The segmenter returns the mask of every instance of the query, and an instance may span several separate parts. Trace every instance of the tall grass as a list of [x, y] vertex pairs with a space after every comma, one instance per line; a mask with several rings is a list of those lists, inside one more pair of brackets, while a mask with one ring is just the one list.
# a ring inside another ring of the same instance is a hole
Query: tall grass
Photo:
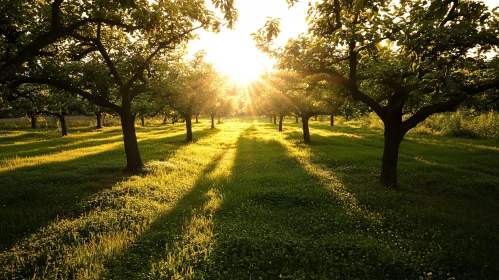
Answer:
[[[432, 115], [411, 131], [419, 133], [441, 135], [475, 139], [492, 139], [499, 140], [499, 113], [492, 111], [479, 113], [462, 110]], [[369, 115], [344, 123], [348, 125], [366, 128], [382, 129], [384, 125], [380, 118], [372, 111]]]

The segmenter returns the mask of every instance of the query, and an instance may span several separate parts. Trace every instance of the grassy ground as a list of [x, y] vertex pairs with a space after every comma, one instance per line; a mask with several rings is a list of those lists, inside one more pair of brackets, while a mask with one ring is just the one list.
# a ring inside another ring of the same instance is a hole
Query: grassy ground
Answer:
[[286, 123], [284, 133], [278, 133], [276, 125], [262, 122], [228, 122], [211, 131], [207, 120], [195, 126], [196, 143], [185, 144], [183, 126], [150, 126], [138, 129], [139, 143], [146, 167], [140, 175], [127, 177], [120, 171], [125, 162], [119, 127], [95, 131], [87, 127], [71, 131], [68, 137], [61, 138], [57, 132], [0, 129], [0, 278], [29, 278], [186, 279], [443, 279], [494, 279], [499, 273], [499, 202], [499, 143], [495, 141], [461, 139], [429, 135], [409, 134], [402, 144], [400, 159], [401, 191], [386, 190], [377, 184], [382, 145], [382, 132], [345, 126], [333, 128], [317, 123], [311, 124], [312, 144], [307, 146], [302, 143], [298, 124]]

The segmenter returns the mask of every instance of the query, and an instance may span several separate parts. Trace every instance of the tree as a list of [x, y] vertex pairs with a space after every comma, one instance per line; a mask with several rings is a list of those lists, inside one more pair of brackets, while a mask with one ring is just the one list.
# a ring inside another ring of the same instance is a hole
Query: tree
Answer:
[[66, 116], [74, 113], [81, 114], [84, 112], [84, 103], [82, 99], [77, 96], [66, 97], [65, 94], [58, 90], [51, 89], [45, 86], [39, 87], [28, 86], [23, 89], [24, 90], [11, 92], [7, 97], [12, 107], [21, 112], [29, 116], [31, 119], [32, 128], [36, 128], [36, 117], [34, 120], [32, 116], [46, 115], [56, 117], [59, 122], [62, 136], [67, 136], [68, 134], [66, 119]]
[[[58, 54], [56, 60], [52, 59], [51, 63], [56, 67], [58, 76], [48, 75], [35, 75], [36, 71], [25, 72], [10, 85], [14, 87], [24, 83], [34, 83], [47, 85], [82, 96], [95, 104], [109, 109], [115, 112], [120, 116], [124, 140], [125, 152], [127, 160], [127, 171], [135, 171], [142, 166], [142, 162], [137, 141], [134, 124], [135, 118], [132, 112], [132, 101], [138, 96], [148, 91], [148, 70], [156, 60], [168, 60], [171, 53], [182, 46], [193, 37], [192, 33], [197, 29], [202, 28], [218, 31], [221, 26], [221, 21], [204, 5], [204, 1], [189, 0], [177, 1], [173, 3], [166, 1], [153, 2], [146, 0], [126, 1], [130, 6], [124, 9], [119, 8], [120, 4], [105, 1], [105, 5], [89, 1], [90, 10], [84, 10], [85, 5], [68, 4], [72, 9], [76, 5], [80, 13], [91, 15], [96, 14], [110, 15], [126, 21], [126, 25], [100, 20], [96, 21], [75, 33], [68, 34], [69, 38], [59, 46], [67, 52]], [[109, 74], [113, 82], [116, 96], [111, 100], [99, 95], [95, 95], [74, 83], [74, 77], [82, 78], [82, 71], [69, 75], [66, 70], [70, 59], [77, 61], [72, 64], [85, 68], [90, 60], [87, 56], [97, 53], [100, 62], [107, 66]], [[232, 27], [237, 15], [231, 1], [214, 1], [216, 5], [221, 9], [229, 27]]]
[[156, 83], [157, 92], [162, 93], [168, 105], [176, 111], [185, 119], [186, 127], [187, 141], [193, 141], [192, 130], [192, 116], [201, 111], [206, 103], [213, 100], [218, 91], [217, 84], [217, 79], [219, 79], [219, 75], [212, 64], [205, 61], [206, 52], [200, 51], [195, 54], [193, 58], [187, 61], [180, 61], [174, 65], [172, 65], [168, 68], [164, 69], [165, 74], [164, 78]]
[[324, 94], [328, 94], [325, 90], [325, 84], [306, 77], [305, 78], [294, 72], [285, 71], [281, 71], [267, 77], [268, 84], [275, 89], [275, 105], [280, 111], [280, 116], [283, 116], [286, 110], [291, 110], [302, 119], [302, 126], [304, 142], [308, 144], [312, 141], [310, 139], [309, 122], [310, 118], [324, 112], [326, 105], [324, 101]]
[[[398, 187], [397, 170], [399, 147], [406, 133], [432, 114], [453, 110], [466, 101], [480, 94], [489, 94], [497, 91], [499, 84], [498, 67], [491, 64], [486, 54], [499, 45], [498, 11], [490, 12], [482, 2], [453, 0], [439, 1], [359, 1], [335, 0], [316, 3], [309, 11], [309, 33], [289, 42], [285, 47], [268, 51], [277, 58], [282, 69], [292, 69], [306, 75], [321, 75], [330, 82], [345, 87], [353, 99], [362, 102], [378, 115], [385, 125], [384, 136], [385, 140], [380, 179], [381, 184], [390, 187]], [[255, 38], [262, 49], [272, 45], [272, 37], [263, 37], [274, 24], [269, 21], [264, 28], [255, 33]]]
[[228, 84], [228, 77], [219, 75], [214, 78], [213, 82], [209, 85], [210, 95], [206, 102], [203, 106], [203, 111], [210, 115], [211, 123], [211, 129], [215, 129], [215, 119], [218, 115], [219, 119], [220, 124], [220, 115], [228, 108], [231, 101], [232, 96], [230, 94], [231, 91]]
[[76, 3], [63, 0], [45, 1], [13, 0], [5, 0], [0, 3], [0, 14], [4, 16], [0, 21], [0, 51], [1, 55], [0, 66], [0, 84], [12, 79], [20, 70], [22, 73], [22, 66], [38, 57], [51, 56], [58, 50], [53, 45], [95, 24], [104, 24], [125, 29], [130, 32], [142, 28], [134, 22], [127, 21], [121, 12], [126, 12], [129, 8], [136, 7], [144, 1], [112, 1], [106, 0], [100, 1], [84, 0]]

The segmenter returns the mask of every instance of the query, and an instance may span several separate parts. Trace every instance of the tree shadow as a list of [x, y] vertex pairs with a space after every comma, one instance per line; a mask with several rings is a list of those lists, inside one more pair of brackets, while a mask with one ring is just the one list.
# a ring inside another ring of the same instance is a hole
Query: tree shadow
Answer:
[[[115, 183], [126, 179], [127, 175], [123, 171], [125, 160], [122, 139], [103, 144], [110, 145], [110, 149], [104, 149], [96, 153], [58, 162], [46, 163], [18, 168], [0, 173], [0, 224], [0, 251], [4, 251], [29, 234], [57, 219], [75, 217], [81, 214], [82, 208], [82, 203], [92, 196], [99, 192], [112, 187]], [[169, 137], [166, 133], [164, 137], [160, 135], [152, 139], [143, 139], [138, 141], [144, 162], [156, 159], [161, 160], [166, 158], [177, 149], [186, 143], [181, 133]], [[197, 138], [203, 138], [213, 133], [210, 129], [196, 131]], [[77, 153], [77, 149], [71, 149], [71, 153]]]
[[[196, 213], [209, 199], [208, 192], [211, 187], [213, 182], [208, 179], [207, 175], [215, 170], [220, 162], [225, 153], [214, 158], [210, 164], [203, 170], [194, 187], [187, 192], [167, 213], [157, 218], [150, 226], [147, 231], [143, 232], [126, 251], [106, 263], [107, 271], [106, 278], [121, 279], [135, 279], [140, 278], [151, 273], [152, 265], [161, 261], [168, 252], [168, 249], [175, 248], [185, 232], [189, 222]], [[162, 276], [168, 275], [168, 272]]]
[[374, 222], [353, 212], [345, 205], [344, 198], [324, 187], [323, 179], [309, 172], [277, 141], [259, 141], [260, 132], [249, 132], [239, 139], [233, 175], [228, 183], [221, 190], [224, 200], [214, 216], [216, 243], [208, 261], [204, 261], [205, 269], [203, 276], [208, 279], [286, 279], [385, 278], [384, 273], [392, 260], [393, 255], [377, 243], [375, 236], [369, 234], [368, 229]]
[[[465, 150], [454, 149], [444, 146], [438, 148], [415, 142], [403, 142], [400, 151], [399, 166], [401, 185], [401, 191], [396, 192], [382, 187], [377, 183], [382, 153], [382, 139], [378, 140], [378, 144], [366, 145], [362, 142], [366, 139], [350, 139], [346, 137], [325, 137], [314, 134], [313, 139], [329, 144], [307, 146], [310, 157], [317, 166], [332, 170], [344, 186], [345, 190], [353, 195], [359, 204], [369, 211], [379, 213], [382, 222], [373, 228], [372, 235], [398, 256], [400, 263], [414, 267], [418, 264], [423, 267], [437, 267], [436, 271], [444, 272], [448, 275], [480, 275], [480, 278], [487, 278], [498, 273], [491, 260], [497, 259], [497, 249], [499, 245], [496, 238], [499, 231], [499, 224], [495, 222], [499, 211], [497, 202], [499, 191], [497, 187], [499, 169], [492, 164], [497, 161], [493, 154], [478, 154]], [[426, 259], [419, 259], [410, 253], [414, 251], [424, 252]], [[403, 276], [408, 273], [397, 269], [389, 274]], [[470, 261], [470, 259], [480, 259], [480, 261]], [[297, 138], [295, 134], [288, 138]]]

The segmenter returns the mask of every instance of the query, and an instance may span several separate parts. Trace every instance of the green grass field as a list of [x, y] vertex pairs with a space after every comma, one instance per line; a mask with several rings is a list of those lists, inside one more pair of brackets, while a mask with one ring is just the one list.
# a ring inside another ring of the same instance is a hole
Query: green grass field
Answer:
[[382, 131], [343, 126], [332, 128], [317, 122], [311, 124], [312, 145], [302, 144], [300, 127], [289, 120], [280, 134], [276, 125], [257, 121], [228, 121], [211, 131], [207, 119], [194, 126], [195, 143], [186, 144], [183, 125], [137, 127], [139, 144], [146, 167], [139, 175], [129, 176], [122, 172], [125, 162], [121, 133], [118, 126], [98, 130], [82, 127], [70, 130], [68, 137], [61, 138], [58, 132], [50, 130], [0, 129], [0, 279], [48, 278], [53, 279], [396, 279], [497, 279], [499, 272], [499, 142], [491, 140], [476, 140], [410, 133], [402, 143], [399, 166], [400, 190], [387, 190], [377, 183], [383, 144]]

